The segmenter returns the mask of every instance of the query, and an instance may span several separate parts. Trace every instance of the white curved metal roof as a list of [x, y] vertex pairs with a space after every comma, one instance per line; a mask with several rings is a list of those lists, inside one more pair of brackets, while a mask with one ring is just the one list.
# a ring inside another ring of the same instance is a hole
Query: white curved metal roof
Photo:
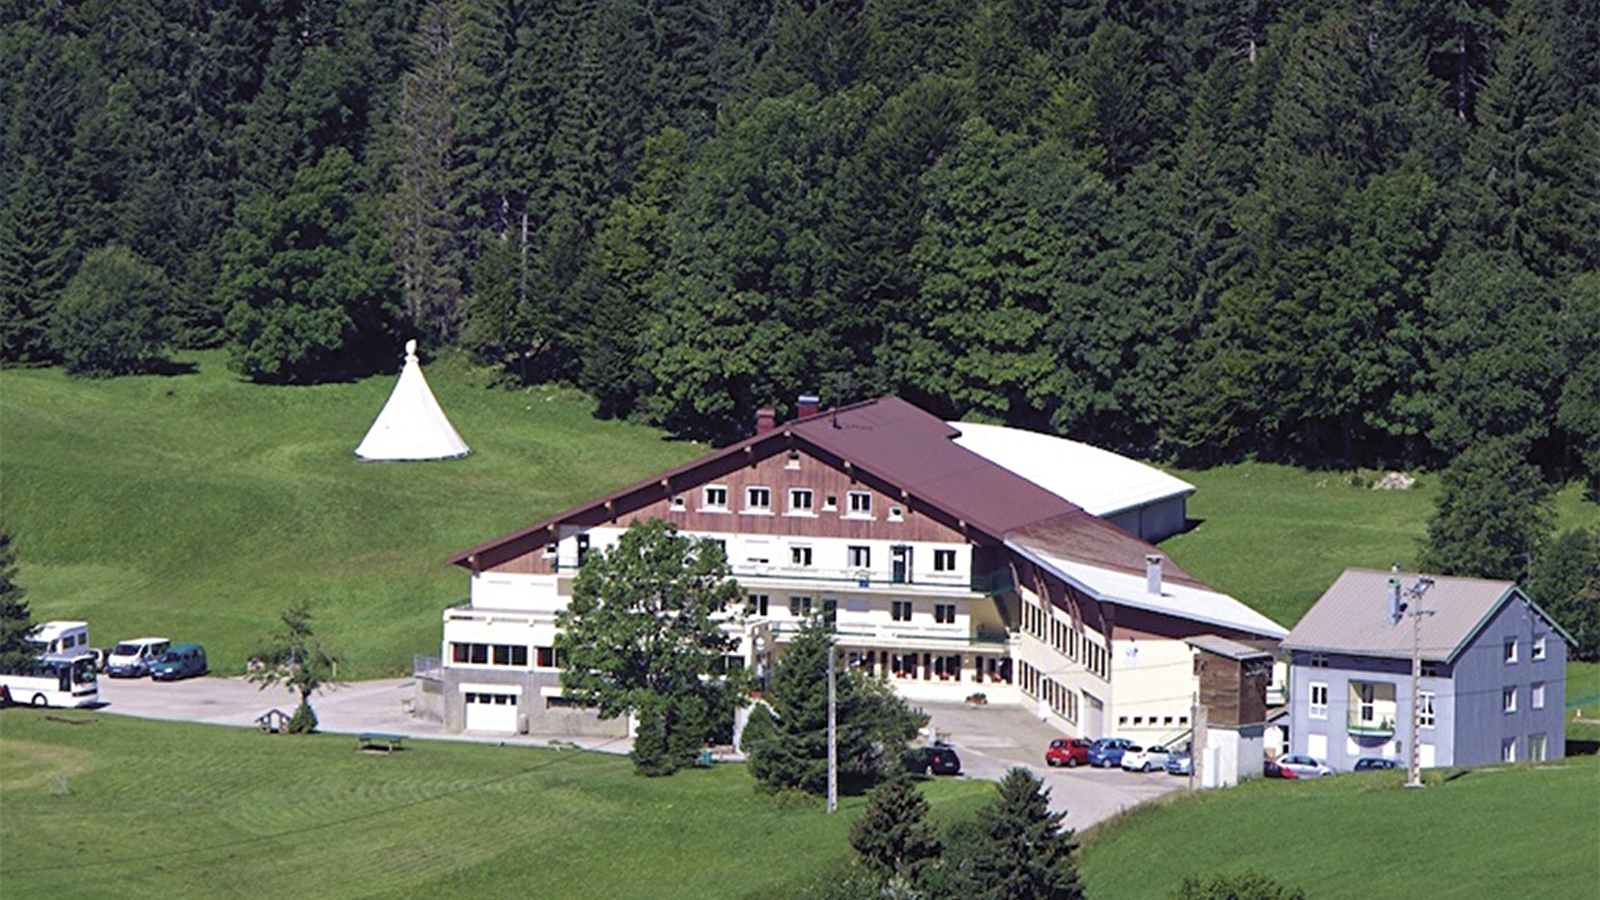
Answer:
[[998, 425], [952, 421], [950, 425], [960, 432], [954, 442], [1036, 484], [1101, 518], [1195, 491], [1195, 486], [1149, 465], [1094, 446], [1051, 435]]

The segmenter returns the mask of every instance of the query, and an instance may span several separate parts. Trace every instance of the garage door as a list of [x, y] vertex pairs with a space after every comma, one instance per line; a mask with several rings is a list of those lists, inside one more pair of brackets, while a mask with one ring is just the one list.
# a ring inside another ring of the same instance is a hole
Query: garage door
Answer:
[[467, 731], [485, 732], [516, 733], [518, 722], [518, 698], [516, 694], [475, 690], [464, 692], [465, 708], [465, 727]]

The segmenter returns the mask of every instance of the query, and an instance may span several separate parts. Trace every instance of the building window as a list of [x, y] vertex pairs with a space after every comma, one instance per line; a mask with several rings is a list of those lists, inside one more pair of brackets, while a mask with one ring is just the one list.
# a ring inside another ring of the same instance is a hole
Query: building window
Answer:
[[1515, 686], [1503, 688], [1502, 695], [1502, 704], [1503, 712], [1508, 714], [1517, 712], [1517, 692]]
[[933, 554], [934, 562], [934, 570], [937, 572], [954, 572], [956, 569], [956, 551], [949, 549], [936, 549]]
[[1428, 678], [1439, 677], [1439, 663], [1430, 661], [1423, 661], [1421, 664], [1421, 676]]
[[1429, 728], [1435, 727], [1435, 705], [1436, 695], [1431, 692], [1418, 692], [1418, 727]]
[[1532, 762], [1542, 762], [1547, 760], [1547, 742], [1545, 733], [1528, 735], [1528, 759]]
[[769, 605], [769, 596], [765, 594], [749, 594], [747, 598], [747, 614], [751, 615], [764, 616], [768, 615]]
[[893, 621], [900, 622], [908, 622], [912, 619], [913, 609], [913, 605], [911, 601], [895, 600], [891, 604], [891, 616]]
[[848, 506], [846, 515], [858, 517], [870, 517], [872, 513], [872, 496], [870, 492], [862, 491], [849, 491], [847, 495]]
[[904, 515], [903, 508], [899, 506], [890, 506], [888, 512], [888, 520], [894, 522], [903, 521]]
[[837, 620], [837, 600], [832, 598], [824, 598], [822, 602], [822, 611], [824, 619], [830, 625], [835, 624]]
[[769, 487], [752, 486], [746, 488], [745, 509], [751, 512], [771, 512], [771, 491]]
[[1515, 638], [1507, 639], [1504, 643], [1504, 662], [1507, 664], [1515, 664], [1518, 660], [1518, 642]]
[[1327, 668], [1329, 665], [1329, 660], [1327, 654], [1321, 653], [1314, 653], [1310, 655], [1309, 666], [1315, 668]]
[[790, 488], [789, 493], [789, 514], [810, 515], [814, 514], [813, 506], [814, 502], [814, 496], [811, 489], [803, 488]]
[[685, 498], [681, 495], [676, 495], [671, 498], [670, 507], [672, 511], [683, 511], [687, 508]]
[[955, 604], [944, 604], [935, 604], [935, 619], [936, 623], [945, 624], [953, 624], [956, 619], [956, 608]]
[[1517, 741], [1516, 737], [1503, 738], [1501, 752], [1502, 758], [1502, 762], [1513, 763], [1517, 761], [1516, 747]]
[[809, 567], [813, 565], [813, 549], [809, 546], [791, 546], [791, 565], [798, 567]]
[[790, 596], [790, 615], [797, 618], [802, 618], [810, 616], [812, 609], [812, 599], [808, 596]]
[[1328, 702], [1329, 692], [1327, 683], [1312, 683], [1310, 687], [1308, 715], [1313, 719], [1326, 719], [1328, 715]]
[[725, 486], [717, 485], [711, 485], [703, 488], [703, 508], [710, 510], [726, 510], [728, 505], [728, 490]]
[[1530, 692], [1530, 707], [1536, 710], [1545, 708], [1545, 682], [1536, 682], [1532, 684]]
[[1534, 661], [1543, 661], [1546, 657], [1546, 637], [1542, 635], [1533, 639], [1531, 647], [1531, 659]]
[[871, 564], [871, 559], [870, 546], [853, 546], [848, 547], [848, 553], [849, 567], [853, 568], [862, 569], [870, 568]]
[[554, 668], [554, 648], [550, 646], [541, 646], [535, 648], [535, 657], [536, 667], [541, 668]]

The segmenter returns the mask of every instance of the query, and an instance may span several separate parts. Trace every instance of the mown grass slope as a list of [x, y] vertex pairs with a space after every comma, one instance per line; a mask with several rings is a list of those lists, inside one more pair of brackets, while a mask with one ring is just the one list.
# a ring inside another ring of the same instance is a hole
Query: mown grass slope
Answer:
[[650, 428], [593, 419], [588, 398], [567, 389], [485, 390], [475, 369], [450, 361], [427, 368], [434, 393], [475, 453], [458, 461], [364, 464], [352, 452], [393, 388], [393, 377], [305, 387], [268, 387], [243, 383], [226, 370], [221, 353], [202, 353], [195, 374], [92, 380], [68, 378], [58, 369], [0, 371], [0, 517], [13, 535], [35, 619], [85, 618], [97, 644], [151, 633], [206, 643], [217, 671], [237, 671], [255, 641], [294, 599], [313, 599], [317, 630], [346, 661], [341, 676], [368, 677], [408, 670], [413, 653], [438, 653], [440, 610], [466, 599], [467, 573], [443, 563], [445, 557], [704, 452], [704, 446], [667, 441]]
[[1188, 795], [1142, 806], [1085, 834], [1080, 869], [1090, 898], [1101, 900], [1165, 897], [1188, 875], [1257, 870], [1287, 885], [1301, 888], [1311, 900], [1429, 897], [1469, 899], [1530, 895], [1568, 900], [1592, 899], [1600, 882], [1600, 765], [1593, 756], [1550, 764], [1431, 772], [1423, 790], [1404, 789], [1404, 772], [1350, 774], [1304, 782], [1255, 780], [1229, 790]]
[[[788, 897], [825, 875], [849, 854], [847, 831], [866, 803], [862, 798], [843, 798], [839, 815], [828, 816], [819, 801], [793, 805], [756, 793], [743, 765], [723, 765], [660, 779], [638, 777], [625, 756], [419, 740], [391, 755], [357, 753], [349, 736], [269, 736], [246, 730], [145, 721], [73, 711], [43, 716], [26, 708], [0, 710], [0, 846], [4, 847], [3, 894], [8, 897], [105, 898], [248, 897], [257, 900], [490, 897], [689, 898]], [[924, 786], [942, 818], [969, 811], [995, 791], [984, 781], [938, 780]]]

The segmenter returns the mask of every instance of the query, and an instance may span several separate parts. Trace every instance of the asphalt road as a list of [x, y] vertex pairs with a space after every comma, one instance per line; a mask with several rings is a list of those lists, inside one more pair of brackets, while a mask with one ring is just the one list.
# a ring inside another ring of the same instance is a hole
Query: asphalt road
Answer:
[[[1050, 790], [1051, 809], [1066, 812], [1066, 827], [1084, 829], [1144, 800], [1187, 787], [1188, 779], [1159, 772], [1143, 774], [1089, 768], [1051, 769], [1044, 764], [1043, 753], [1057, 733], [1024, 708], [1010, 706], [972, 706], [965, 704], [928, 704], [923, 707], [931, 716], [930, 730], [957, 747], [963, 763], [963, 777], [997, 780], [1012, 766], [1025, 766], [1039, 776]], [[114, 679], [102, 676], [99, 683], [105, 711], [135, 717], [254, 728], [256, 718], [273, 707], [292, 714], [297, 696], [283, 688], [261, 688], [240, 678], [207, 677], [160, 684], [147, 679]], [[540, 746], [575, 743], [606, 752], [627, 752], [626, 740], [570, 739], [553, 735], [469, 735], [445, 733], [439, 724], [410, 716], [409, 708], [414, 688], [411, 678], [342, 683], [313, 697], [322, 732], [353, 734], [370, 732], [404, 735], [411, 738], [468, 741], [503, 745]]]

